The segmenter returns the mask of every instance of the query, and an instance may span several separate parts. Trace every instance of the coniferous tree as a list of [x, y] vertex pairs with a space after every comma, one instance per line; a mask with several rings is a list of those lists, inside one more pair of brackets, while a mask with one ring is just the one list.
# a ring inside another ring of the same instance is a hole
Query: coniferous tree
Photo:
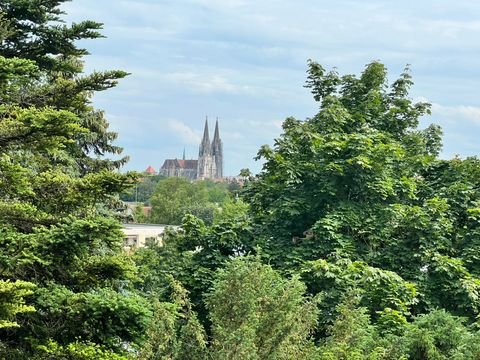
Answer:
[[0, 310], [2, 327], [0, 337], [2, 358], [33, 358], [40, 353], [71, 356], [87, 353], [98, 354], [99, 358], [115, 358], [112, 352], [125, 353], [125, 349], [133, 349], [142, 342], [151, 312], [147, 301], [130, 289], [129, 282], [136, 277], [136, 266], [121, 250], [122, 234], [118, 223], [112, 218], [118, 193], [131, 186], [134, 175], [113, 173], [126, 159], [110, 160], [106, 156], [119, 154], [122, 150], [113, 144], [117, 134], [110, 132], [103, 112], [94, 108], [90, 102], [93, 94], [116, 85], [117, 80], [127, 75], [122, 71], [110, 71], [85, 75], [82, 71], [83, 56], [88, 53], [75, 45], [77, 40], [98, 38], [101, 24], [89, 21], [68, 26], [62, 23], [60, 6], [64, 1], [28, 0], [1, 0], [0, 5], [0, 243], [0, 291], [3, 295]]

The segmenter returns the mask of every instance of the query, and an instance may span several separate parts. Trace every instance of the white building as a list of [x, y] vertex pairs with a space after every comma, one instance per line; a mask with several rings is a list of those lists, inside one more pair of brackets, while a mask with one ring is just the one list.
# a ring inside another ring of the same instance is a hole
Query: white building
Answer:
[[126, 251], [130, 250], [134, 248], [140, 248], [145, 246], [147, 239], [151, 239], [155, 241], [161, 245], [162, 243], [163, 236], [166, 227], [178, 228], [178, 226], [163, 225], [149, 224], [123, 224], [124, 240], [124, 247]]

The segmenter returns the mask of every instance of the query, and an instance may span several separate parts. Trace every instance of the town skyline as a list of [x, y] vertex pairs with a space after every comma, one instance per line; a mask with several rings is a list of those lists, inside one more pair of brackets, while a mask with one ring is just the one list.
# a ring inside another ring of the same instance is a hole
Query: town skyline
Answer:
[[181, 155], [185, 146], [187, 158], [196, 156], [206, 113], [212, 120], [218, 115], [223, 131], [224, 141], [230, 144], [225, 150], [225, 175], [236, 175], [240, 169], [248, 167], [254, 172], [260, 171], [261, 163], [253, 160], [261, 145], [272, 143], [280, 133], [283, 120], [290, 116], [302, 119], [314, 116], [319, 109], [308, 90], [303, 87], [306, 77], [307, 59], [311, 58], [328, 69], [337, 68], [340, 74], [359, 74], [367, 63], [377, 59], [387, 66], [391, 80], [399, 76], [406, 64], [410, 64], [414, 82], [411, 94], [415, 100], [425, 100], [432, 103], [432, 115], [422, 118], [422, 128], [431, 123], [441, 124], [444, 134], [443, 158], [452, 158], [456, 153], [463, 157], [480, 153], [480, 145], [476, 135], [480, 130], [480, 100], [477, 96], [476, 83], [479, 76], [480, 60], [476, 55], [479, 49], [480, 23], [477, 19], [480, 4], [466, 1], [455, 2], [437, 1], [389, 3], [371, 0], [358, 3], [347, 1], [331, 3], [302, 0], [296, 3], [268, 1], [257, 2], [246, 0], [222, 1], [189, 0], [181, 2], [143, 0], [66, 2], [67, 20], [76, 21], [87, 18], [103, 22], [105, 39], [81, 42], [93, 54], [87, 58], [86, 72], [116, 68], [132, 73], [110, 92], [96, 95], [94, 105], [105, 110], [112, 129], [120, 134], [118, 141], [131, 160], [124, 169], [143, 169], [150, 164], [159, 166], [162, 159]]

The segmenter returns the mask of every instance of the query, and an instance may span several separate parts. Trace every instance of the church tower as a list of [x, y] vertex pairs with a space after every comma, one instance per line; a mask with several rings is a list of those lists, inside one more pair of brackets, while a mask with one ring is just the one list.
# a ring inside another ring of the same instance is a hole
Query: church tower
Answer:
[[223, 175], [223, 144], [219, 132], [218, 117], [216, 121], [214, 135], [212, 142], [210, 142], [208, 122], [208, 116], [205, 121], [205, 125], [202, 140], [199, 147], [199, 151], [198, 160], [187, 160], [184, 147], [182, 159], [166, 159], [158, 174], [170, 177], [177, 176], [184, 177], [191, 180], [222, 179]]
[[211, 150], [213, 161], [212, 172], [213, 178], [218, 179], [223, 177], [223, 144], [220, 138], [219, 132], [218, 119], [217, 117], [215, 128], [214, 137], [212, 143], [212, 152]]
[[212, 163], [211, 144], [209, 139], [208, 118], [206, 118], [204, 132], [202, 141], [199, 147], [198, 167], [197, 174], [197, 178], [201, 180], [208, 179], [212, 178]]
[[197, 174], [197, 179], [201, 180], [210, 179], [219, 179], [223, 177], [223, 145], [219, 133], [218, 120], [217, 118], [213, 140], [211, 143], [209, 137], [208, 118], [206, 118], [204, 132], [202, 141], [199, 147], [199, 152]]

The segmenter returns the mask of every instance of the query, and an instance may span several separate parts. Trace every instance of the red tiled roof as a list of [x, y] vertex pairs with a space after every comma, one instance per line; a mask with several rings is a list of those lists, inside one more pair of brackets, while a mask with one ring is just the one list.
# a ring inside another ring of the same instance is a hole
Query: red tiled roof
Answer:
[[145, 173], [151, 174], [155, 174], [156, 173], [155, 169], [151, 166], [147, 166], [149, 167], [145, 170]]

